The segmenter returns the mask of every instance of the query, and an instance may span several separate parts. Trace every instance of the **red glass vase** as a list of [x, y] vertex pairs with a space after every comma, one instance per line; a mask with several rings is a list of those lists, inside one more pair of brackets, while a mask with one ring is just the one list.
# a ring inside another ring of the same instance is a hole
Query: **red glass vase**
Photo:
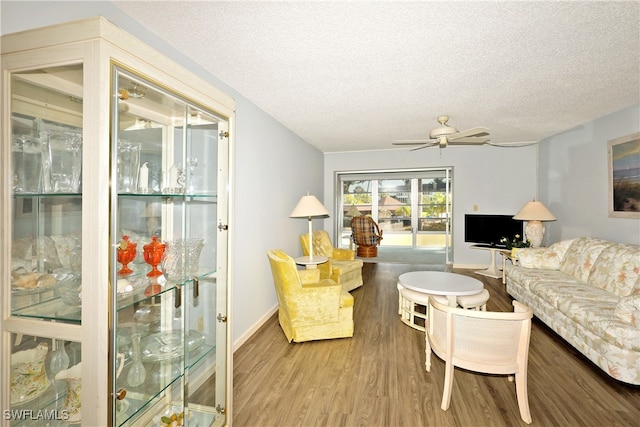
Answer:
[[117, 258], [118, 262], [122, 264], [122, 268], [116, 273], [121, 276], [130, 274], [134, 271], [128, 267], [128, 264], [134, 260], [136, 256], [137, 252], [137, 244], [129, 240], [129, 236], [124, 235], [122, 241], [118, 245], [117, 254]]
[[165, 249], [165, 243], [159, 242], [157, 236], [153, 236], [151, 242], [143, 247], [144, 251], [143, 253], [145, 262], [152, 266], [152, 270], [148, 273], [147, 272], [147, 277], [157, 277], [162, 275], [162, 274], [157, 267], [160, 263], [162, 259]]

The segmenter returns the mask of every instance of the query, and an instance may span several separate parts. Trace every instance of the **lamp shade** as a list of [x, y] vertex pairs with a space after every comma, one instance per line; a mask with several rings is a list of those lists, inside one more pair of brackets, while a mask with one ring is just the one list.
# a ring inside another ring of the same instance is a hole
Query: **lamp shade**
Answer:
[[354, 217], [356, 216], [360, 216], [360, 212], [356, 206], [354, 205], [352, 205], [348, 210], [346, 214], [346, 216]]
[[517, 220], [532, 221], [553, 221], [557, 219], [546, 207], [542, 202], [537, 201], [533, 201], [527, 202], [513, 218]]
[[319, 200], [313, 195], [307, 195], [302, 197], [289, 216], [292, 218], [300, 218], [323, 217], [328, 217], [329, 213]]

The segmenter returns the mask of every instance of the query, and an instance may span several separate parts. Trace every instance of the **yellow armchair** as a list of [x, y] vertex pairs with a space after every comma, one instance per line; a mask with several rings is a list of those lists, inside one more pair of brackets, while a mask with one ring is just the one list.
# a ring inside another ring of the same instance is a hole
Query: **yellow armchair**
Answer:
[[[355, 251], [348, 249], [335, 248], [332, 243], [328, 232], [321, 230], [312, 233], [314, 256], [324, 256], [329, 258], [329, 262], [318, 265], [322, 278], [329, 278], [340, 284], [346, 291], [350, 291], [362, 285], [363, 283], [362, 275], [363, 261], [355, 258]], [[305, 256], [309, 256], [309, 234], [302, 234], [300, 238], [303, 254]]]
[[337, 283], [329, 279], [320, 279], [320, 273], [319, 269], [307, 270], [298, 270], [294, 260], [280, 249], [267, 251], [279, 305], [279, 322], [289, 342], [300, 342], [314, 340], [353, 337], [353, 309], [354, 301], [353, 297]]

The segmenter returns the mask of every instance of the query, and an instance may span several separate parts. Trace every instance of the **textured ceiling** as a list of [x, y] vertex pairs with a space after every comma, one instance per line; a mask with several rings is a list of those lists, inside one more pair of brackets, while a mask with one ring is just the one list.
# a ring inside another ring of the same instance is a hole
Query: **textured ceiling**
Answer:
[[537, 141], [640, 102], [640, 2], [519, 2], [253, 2], [117, 1], [112, 3], [246, 97], [308, 142], [325, 152], [398, 148], [391, 145], [394, 139], [426, 139], [431, 128], [437, 127], [436, 116], [449, 114], [449, 124], [461, 130], [482, 125], [490, 130], [492, 142]]

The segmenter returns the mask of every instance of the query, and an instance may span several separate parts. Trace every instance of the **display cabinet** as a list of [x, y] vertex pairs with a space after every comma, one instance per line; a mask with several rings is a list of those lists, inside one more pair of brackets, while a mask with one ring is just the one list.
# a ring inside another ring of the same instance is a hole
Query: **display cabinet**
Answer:
[[2, 425], [172, 425], [216, 426], [229, 424], [231, 387], [229, 241], [230, 173], [234, 101], [203, 80], [99, 16], [91, 19], [2, 36], [2, 208], [0, 212], [2, 340], [0, 380]]

